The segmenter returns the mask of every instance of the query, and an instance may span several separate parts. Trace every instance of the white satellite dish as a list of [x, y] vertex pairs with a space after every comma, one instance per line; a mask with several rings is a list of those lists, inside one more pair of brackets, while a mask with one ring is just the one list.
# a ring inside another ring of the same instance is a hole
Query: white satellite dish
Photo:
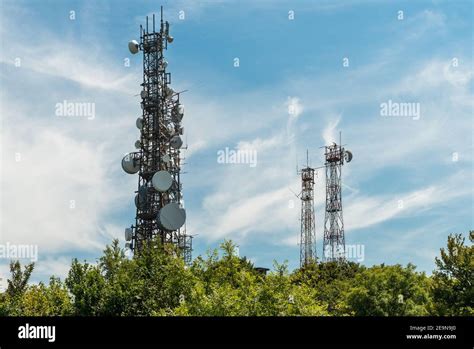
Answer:
[[175, 39], [171, 36], [168, 36], [167, 39], [168, 43], [172, 43], [174, 40]]
[[131, 40], [128, 44], [129, 51], [133, 54], [135, 54], [139, 52], [139, 43], [135, 40]]
[[125, 231], [125, 239], [126, 241], [130, 241], [131, 240], [133, 235], [132, 228], [126, 228]]
[[183, 144], [182, 140], [180, 136], [176, 135], [177, 136], [173, 136], [170, 141], [170, 146], [175, 149], [177, 149], [181, 148], [182, 144]]
[[125, 172], [129, 174], [133, 174], [137, 173], [140, 169], [140, 165], [139, 160], [134, 158], [133, 153], [127, 153], [122, 160], [122, 167]]
[[159, 212], [157, 216], [157, 221], [161, 228], [169, 231], [173, 231], [178, 229], [184, 225], [186, 218], [186, 213], [184, 209], [180, 207], [178, 203], [169, 203], [163, 207]]
[[153, 175], [152, 182], [153, 187], [157, 190], [161, 192], [164, 192], [168, 190], [171, 186], [173, 182], [173, 179], [171, 175], [168, 171], [163, 170], [157, 172]]
[[141, 97], [143, 98], [148, 97], [148, 92], [146, 90], [142, 90], [140, 93]]
[[141, 130], [142, 130], [143, 126], [143, 119], [144, 118], [140, 117], [138, 119], [137, 117], [136, 123], [136, 127]]
[[349, 162], [347, 163], [351, 162], [352, 158], [353, 158], [353, 154], [350, 151], [346, 150], [344, 155], [346, 162]]
[[164, 156], [163, 154], [162, 161], [163, 162], [166, 164], [169, 164], [171, 162], [171, 158], [168, 154], [165, 154]]
[[140, 140], [137, 140], [134, 145], [135, 145], [136, 150], [137, 149], [140, 149], [141, 148], [141, 144]]

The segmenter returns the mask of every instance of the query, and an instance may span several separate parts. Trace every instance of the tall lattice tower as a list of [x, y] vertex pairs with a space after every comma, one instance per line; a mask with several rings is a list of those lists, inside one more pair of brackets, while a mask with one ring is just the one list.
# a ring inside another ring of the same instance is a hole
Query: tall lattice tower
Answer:
[[307, 166], [300, 171], [302, 184], [302, 189], [300, 198], [301, 200], [301, 222], [300, 245], [300, 267], [303, 267], [316, 261], [316, 241], [315, 224], [314, 201], [314, 186], [315, 170], [309, 166], [308, 153], [307, 154]]
[[352, 160], [352, 153], [346, 150], [339, 144], [334, 143], [330, 146], [325, 146], [326, 188], [326, 202], [324, 232], [323, 253], [324, 261], [337, 261], [345, 259], [345, 242], [343, 216], [342, 204], [341, 171], [344, 161], [349, 162]]
[[184, 113], [184, 108], [180, 101], [180, 93], [175, 92], [170, 86], [171, 82], [171, 75], [167, 70], [167, 62], [164, 56], [164, 52], [173, 39], [169, 32], [169, 23], [163, 21], [163, 11], [161, 7], [161, 18], [159, 32], [155, 26], [155, 14], [150, 22], [147, 16], [145, 27], [140, 26], [140, 42], [133, 40], [129, 42], [129, 50], [133, 54], [143, 51], [143, 80], [140, 91], [142, 115], [136, 121], [136, 126], [140, 132], [140, 138], [135, 142], [136, 151], [126, 154], [122, 161], [123, 170], [130, 174], [138, 173], [138, 189], [135, 197], [136, 213], [135, 224], [125, 230], [126, 246], [138, 254], [143, 247], [144, 243], [158, 235], [162, 243], [169, 243], [177, 245], [182, 252], [183, 257], [186, 262], [191, 262], [192, 239], [182, 228], [185, 222], [186, 214], [183, 206], [182, 187], [180, 176], [182, 164], [180, 154], [183, 130], [181, 123]]

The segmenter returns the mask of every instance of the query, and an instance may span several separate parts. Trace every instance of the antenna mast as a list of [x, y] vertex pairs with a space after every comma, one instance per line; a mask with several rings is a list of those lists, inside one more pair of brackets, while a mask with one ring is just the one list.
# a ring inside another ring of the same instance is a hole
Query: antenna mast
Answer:
[[345, 260], [345, 241], [343, 217], [342, 202], [341, 177], [341, 170], [345, 160], [349, 163], [352, 159], [352, 153], [344, 149], [341, 144], [342, 138], [340, 133], [340, 144], [332, 143], [334, 144], [325, 147], [326, 188], [326, 207], [324, 229], [323, 256], [325, 261], [340, 261]]
[[152, 19], [152, 27], [150, 31], [147, 16], [145, 29], [140, 25], [140, 43], [133, 40], [129, 44], [130, 53], [134, 54], [143, 51], [143, 78], [141, 96], [142, 116], [137, 119], [136, 124], [140, 132], [140, 138], [135, 144], [137, 151], [127, 154], [122, 161], [122, 167], [128, 173], [138, 173], [138, 189], [135, 196], [136, 212], [135, 225], [125, 230], [126, 246], [136, 254], [142, 250], [146, 242], [158, 236], [163, 244], [176, 244], [181, 251], [185, 261], [191, 262], [192, 239], [183, 228], [186, 217], [186, 213], [183, 207], [182, 184], [180, 179], [181, 167], [180, 149], [183, 143], [181, 137], [183, 130], [181, 123], [184, 113], [184, 108], [180, 101], [180, 93], [176, 93], [170, 86], [171, 82], [171, 74], [166, 71], [167, 65], [164, 54], [168, 44], [173, 42], [173, 38], [169, 33], [169, 22], [163, 22], [163, 9], [161, 6], [161, 18], [159, 32], [155, 29], [155, 14]]
[[316, 261], [316, 241], [315, 224], [314, 201], [314, 180], [315, 170], [309, 166], [309, 155], [307, 149], [307, 166], [300, 171], [302, 184], [301, 201], [301, 221], [300, 244], [300, 267], [303, 267]]

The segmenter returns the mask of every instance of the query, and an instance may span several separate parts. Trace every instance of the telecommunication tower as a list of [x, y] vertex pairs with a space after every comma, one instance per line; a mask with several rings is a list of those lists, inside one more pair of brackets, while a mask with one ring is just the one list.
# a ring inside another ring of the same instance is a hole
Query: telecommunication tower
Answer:
[[147, 15], [145, 27], [140, 26], [140, 42], [133, 40], [129, 42], [128, 47], [132, 54], [143, 51], [143, 80], [140, 93], [142, 114], [136, 121], [136, 126], [140, 132], [140, 138], [135, 143], [136, 151], [126, 154], [122, 161], [122, 167], [124, 171], [130, 174], [138, 173], [138, 189], [135, 196], [136, 213], [135, 224], [125, 230], [126, 247], [131, 249], [135, 254], [139, 253], [146, 242], [157, 236], [163, 244], [171, 243], [176, 245], [181, 250], [184, 261], [191, 262], [192, 238], [183, 228], [186, 218], [186, 213], [183, 206], [182, 185], [180, 178], [181, 166], [180, 150], [183, 144], [182, 138], [183, 130], [181, 123], [184, 113], [184, 108], [180, 101], [180, 93], [175, 91], [170, 87], [171, 81], [171, 75], [167, 70], [167, 62], [164, 56], [164, 52], [169, 44], [174, 40], [169, 31], [169, 23], [163, 21], [163, 10], [161, 7], [161, 20], [159, 24], [159, 32], [155, 26], [155, 14], [150, 22]]
[[316, 261], [316, 239], [315, 224], [314, 201], [314, 183], [315, 169], [309, 166], [308, 153], [307, 151], [307, 166], [298, 172], [301, 174], [302, 189], [300, 198], [301, 202], [301, 222], [300, 245], [300, 267], [303, 267]]
[[326, 190], [326, 204], [325, 215], [324, 232], [323, 253], [325, 261], [340, 261], [345, 260], [345, 242], [343, 216], [342, 204], [341, 175], [341, 171], [344, 161], [349, 162], [352, 160], [352, 153], [344, 148], [341, 144], [334, 143], [329, 146], [325, 146]]

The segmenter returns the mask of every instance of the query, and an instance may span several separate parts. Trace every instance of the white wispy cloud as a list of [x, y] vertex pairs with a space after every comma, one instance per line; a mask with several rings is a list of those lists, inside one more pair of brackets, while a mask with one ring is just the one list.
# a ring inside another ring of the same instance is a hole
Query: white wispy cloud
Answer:
[[328, 124], [323, 131], [323, 135], [322, 136], [324, 141], [326, 145], [329, 145], [335, 142], [339, 144], [339, 136], [338, 127], [340, 120], [340, 116], [338, 116], [333, 119]]
[[472, 196], [474, 192], [456, 184], [469, 181], [469, 174], [463, 170], [437, 183], [422, 188], [406, 192], [396, 193], [398, 194], [369, 196], [361, 194], [351, 195], [344, 201], [348, 203], [344, 206], [345, 218], [345, 226], [348, 232], [368, 227], [399, 217], [418, 216], [422, 216], [426, 210], [459, 198]]

